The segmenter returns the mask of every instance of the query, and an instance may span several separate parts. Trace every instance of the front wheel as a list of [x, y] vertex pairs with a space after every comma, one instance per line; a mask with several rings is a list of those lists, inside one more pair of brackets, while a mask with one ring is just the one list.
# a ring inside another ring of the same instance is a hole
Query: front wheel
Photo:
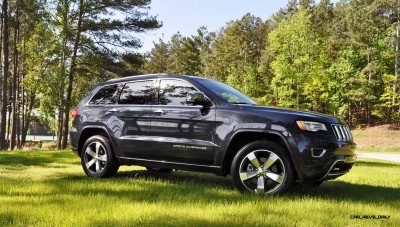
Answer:
[[294, 181], [294, 175], [292, 166], [285, 150], [280, 146], [274, 143], [267, 141], [256, 141], [250, 143], [239, 150], [233, 160], [231, 168], [231, 174], [236, 187], [239, 191], [268, 195], [280, 195], [292, 188]]
[[88, 176], [96, 178], [103, 178], [110, 177], [114, 176], [117, 172], [120, 166], [116, 158], [113, 153], [110, 142], [106, 137], [100, 136], [92, 136], [85, 142], [82, 149], [81, 158], [81, 163], [85, 173]]

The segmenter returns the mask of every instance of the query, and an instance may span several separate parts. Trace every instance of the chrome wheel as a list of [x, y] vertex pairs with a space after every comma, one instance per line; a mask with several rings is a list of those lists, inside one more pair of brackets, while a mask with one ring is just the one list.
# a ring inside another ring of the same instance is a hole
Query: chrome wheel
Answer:
[[242, 183], [245, 188], [252, 192], [260, 194], [272, 194], [280, 188], [286, 177], [285, 172], [285, 166], [282, 160], [278, 155], [273, 152], [269, 150], [263, 149], [259, 149], [249, 153], [241, 160], [239, 168], [239, 176]]
[[107, 152], [105, 148], [101, 143], [96, 141], [91, 143], [87, 146], [85, 151], [84, 154], [84, 160], [83, 160], [87, 170], [91, 173], [94, 174], [99, 174], [103, 172], [106, 166], [107, 162]]

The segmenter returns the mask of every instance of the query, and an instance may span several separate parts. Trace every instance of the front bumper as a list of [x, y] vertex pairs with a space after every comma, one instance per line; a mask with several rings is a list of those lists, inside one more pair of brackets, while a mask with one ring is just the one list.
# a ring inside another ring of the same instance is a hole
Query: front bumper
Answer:
[[343, 175], [349, 172], [351, 169], [356, 159], [356, 156], [349, 156], [339, 155], [341, 156], [337, 156], [337, 160], [333, 163], [327, 172], [320, 180], [327, 180], [334, 179]]
[[[300, 169], [300, 173], [302, 177], [302, 182], [313, 182], [317, 181], [334, 179], [343, 175], [349, 172], [357, 158], [355, 151], [356, 146], [354, 142], [350, 141], [327, 141], [329, 140], [323, 141], [319, 139], [317, 140], [312, 140], [304, 149], [300, 151], [300, 163], [302, 163]], [[314, 148], [318, 148], [326, 151], [320, 156], [316, 156], [312, 153]]]

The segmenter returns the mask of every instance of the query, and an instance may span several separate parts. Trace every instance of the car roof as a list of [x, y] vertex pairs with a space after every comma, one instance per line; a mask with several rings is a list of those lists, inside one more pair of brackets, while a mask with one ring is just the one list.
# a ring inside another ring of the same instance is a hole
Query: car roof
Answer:
[[205, 78], [195, 76], [187, 75], [180, 75], [172, 74], [160, 73], [158, 74], [152, 74], [140, 75], [136, 75], [118, 78], [107, 80], [107, 81], [102, 83], [102, 84], [113, 83], [130, 81], [135, 80], [153, 79], [160, 78], [188, 78], [196, 80], [197, 79], [203, 79]]

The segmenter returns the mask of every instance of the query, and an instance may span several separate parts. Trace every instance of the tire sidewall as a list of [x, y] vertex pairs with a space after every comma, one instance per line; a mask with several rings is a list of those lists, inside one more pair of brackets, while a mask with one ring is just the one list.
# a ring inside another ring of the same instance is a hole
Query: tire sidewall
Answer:
[[281, 195], [287, 191], [292, 188], [294, 181], [294, 175], [292, 165], [286, 151], [280, 146], [272, 142], [266, 141], [256, 141], [248, 144], [241, 148], [235, 156], [232, 162], [231, 169], [231, 175], [233, 179], [235, 185], [238, 190], [242, 192], [249, 193], [256, 193], [253, 191], [251, 191], [243, 185], [243, 182], [241, 181], [239, 172], [240, 170], [240, 165], [243, 159], [250, 153], [257, 150], [267, 150], [276, 154], [282, 161], [285, 168], [285, 178], [283, 182], [280, 187], [271, 193], [263, 195]]

